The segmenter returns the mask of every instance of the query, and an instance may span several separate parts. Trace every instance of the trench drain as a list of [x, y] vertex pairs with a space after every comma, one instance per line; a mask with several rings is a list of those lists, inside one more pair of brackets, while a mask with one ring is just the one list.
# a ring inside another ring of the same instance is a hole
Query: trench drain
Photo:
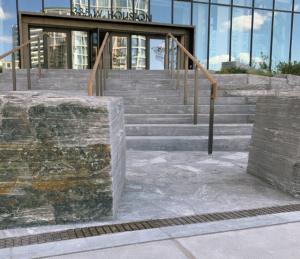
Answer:
[[83, 228], [71, 229], [63, 231], [46, 233], [42, 234], [18, 237], [14, 238], [0, 239], [0, 249], [5, 248], [24, 246], [35, 244], [40, 244], [59, 241], [98, 236], [129, 231], [133, 231], [158, 228], [172, 226], [193, 224], [226, 220], [259, 216], [260, 215], [264, 215], [296, 211], [300, 211], [300, 203], [295, 205], [289, 205], [246, 210], [226, 212], [214, 213], [171, 218], [152, 220], [148, 220], [137, 222], [107, 225]]

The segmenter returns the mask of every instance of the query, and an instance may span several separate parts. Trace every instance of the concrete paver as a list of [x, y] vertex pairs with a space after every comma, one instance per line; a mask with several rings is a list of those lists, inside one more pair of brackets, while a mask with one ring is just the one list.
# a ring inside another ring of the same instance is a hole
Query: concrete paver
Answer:
[[51, 259], [93, 259], [97, 258], [114, 259], [118, 259], [122, 258], [127, 259], [142, 259], [140, 258], [155, 259], [161, 258], [166, 259], [187, 259], [183, 252], [176, 246], [175, 242], [171, 240], [166, 241], [154, 242], [132, 245], [99, 250], [81, 253], [60, 256], [50, 257], [47, 258]]
[[237, 259], [256, 259], [260, 258], [267, 259], [289, 259], [300, 258], [300, 247], [299, 243], [300, 237], [300, 232], [296, 230], [300, 228], [300, 223], [291, 223], [282, 225], [267, 227], [256, 228], [244, 230], [226, 232], [179, 239], [178, 240], [195, 258], [208, 259], [236, 258]]

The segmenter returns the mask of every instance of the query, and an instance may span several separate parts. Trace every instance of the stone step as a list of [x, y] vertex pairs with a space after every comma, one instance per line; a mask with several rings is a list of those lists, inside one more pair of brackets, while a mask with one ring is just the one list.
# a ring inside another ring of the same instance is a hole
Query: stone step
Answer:
[[[122, 99], [125, 105], [166, 105], [179, 104], [183, 105], [184, 101], [183, 98], [175, 97], [168, 97], [167, 99], [163, 97], [142, 97], [138, 99], [136, 98], [127, 97]], [[257, 97], [218, 97], [215, 101], [215, 105], [255, 105], [256, 103]], [[198, 100], [198, 104], [205, 105], [209, 105], [210, 103], [210, 98], [208, 97], [199, 97]], [[192, 97], [188, 97], [187, 102], [188, 105], [193, 105], [194, 103], [194, 98]]]
[[[125, 114], [125, 123], [128, 124], [193, 124], [193, 114]], [[254, 122], [254, 114], [214, 114], [214, 123], [219, 124], [245, 124]], [[197, 119], [199, 124], [207, 124], [209, 121], [209, 114], [198, 114]]]
[[[12, 83], [1, 83], [0, 86], [0, 92], [9, 91], [13, 91], [13, 87]], [[28, 86], [27, 82], [25, 83], [18, 83], [17, 81], [16, 86], [16, 90], [19, 91], [26, 91], [28, 90]]]
[[[135, 105], [125, 105], [124, 110], [125, 114], [193, 114], [194, 110], [194, 106], [192, 105]], [[218, 114], [255, 114], [255, 105], [215, 105], [215, 113]], [[198, 105], [198, 114], [208, 114], [210, 109], [210, 105]]]
[[[146, 151], [207, 151], [208, 147], [208, 136], [126, 136], [126, 144], [127, 150]], [[251, 135], [241, 135], [239, 136], [214, 136], [213, 143], [213, 151], [249, 151]]]
[[[190, 124], [129, 124], [125, 126], [126, 130], [126, 136], [203, 136], [201, 135], [207, 136], [209, 129], [209, 124], [188, 125]], [[253, 124], [214, 124], [214, 135], [252, 135]]]

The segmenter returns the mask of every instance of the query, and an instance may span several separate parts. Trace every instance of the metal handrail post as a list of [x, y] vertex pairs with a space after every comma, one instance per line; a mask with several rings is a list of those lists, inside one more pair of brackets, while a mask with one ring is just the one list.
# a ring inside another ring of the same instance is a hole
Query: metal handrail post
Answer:
[[39, 72], [39, 78], [41, 78], [41, 65], [40, 50], [40, 37], [38, 40], [38, 58]]
[[169, 37], [167, 36], [165, 40], [165, 70], [169, 70]]
[[104, 48], [103, 55], [103, 82], [104, 90], [106, 90], [106, 75], [105, 77], [106, 73], [106, 59], [105, 55], [106, 51], [105, 47], [106, 49], [106, 45]]
[[47, 49], [47, 66], [49, 70], [50, 68], [50, 36], [47, 37], [47, 44], [48, 42], [47, 46], [48, 44]]
[[195, 84], [194, 101], [194, 124], [197, 125], [197, 121], [198, 109], [198, 66], [196, 66], [195, 69]]
[[184, 95], [184, 105], [187, 105], [187, 101], [188, 85], [188, 57], [186, 54], [185, 61], [185, 80]]
[[102, 81], [103, 81], [102, 77], [102, 73], [103, 59], [103, 55], [100, 60], [100, 66], [99, 64], [100, 70], [100, 96], [103, 96], [103, 88]]
[[213, 133], [214, 115], [214, 105], [215, 99], [213, 97], [213, 86], [211, 90], [210, 107], [209, 124], [209, 130], [208, 147], [208, 154], [210, 155], [212, 154], [213, 146]]
[[13, 91], [16, 91], [16, 76], [15, 61], [15, 56], [13, 52], [12, 55], [12, 75], [13, 87]]
[[181, 89], [180, 88], [180, 48], [177, 47], [177, 90]]
[[31, 85], [30, 70], [31, 63], [30, 56], [30, 44], [28, 44], [27, 51], [27, 56], [28, 60], [27, 65], [27, 78], [28, 86], [28, 90], [31, 90]]
[[171, 78], [174, 79], [174, 42], [172, 39], [172, 57], [171, 72]]
[[109, 66], [110, 65], [109, 62], [109, 47], [110, 37], [108, 37], [108, 40], [106, 46], [107, 44], [107, 67], [106, 74], [106, 78], [108, 78], [108, 74]]
[[96, 74], [96, 96], [99, 96], [99, 67], [97, 67]]

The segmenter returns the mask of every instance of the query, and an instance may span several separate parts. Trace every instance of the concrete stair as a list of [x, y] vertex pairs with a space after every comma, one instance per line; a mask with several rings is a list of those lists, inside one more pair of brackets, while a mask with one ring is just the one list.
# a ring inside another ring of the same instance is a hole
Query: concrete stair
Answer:
[[[155, 71], [151, 70], [139, 71], [129, 70], [125, 71], [109, 71], [105, 93], [106, 96], [122, 96], [124, 101], [127, 142], [127, 148], [131, 150], [195, 151], [207, 151], [209, 108], [211, 83], [199, 72], [198, 113], [198, 125], [193, 125], [194, 89], [195, 76], [194, 71], [189, 71], [187, 106], [184, 102], [184, 71], [180, 71], [180, 91], [177, 90], [177, 75], [175, 70], [174, 80], [172, 80], [170, 71]], [[217, 75], [211, 70], [210, 72], [219, 84], [218, 97], [215, 102], [214, 133], [214, 151], [241, 151], [248, 150], [250, 141], [257, 97], [261, 95], [275, 95], [274, 91], [266, 81], [249, 79], [249, 75]], [[87, 83], [92, 70], [42, 70], [42, 78], [38, 79], [38, 70], [31, 70], [32, 90], [63, 95], [87, 95]], [[11, 70], [4, 70], [0, 77], [0, 91], [12, 91]], [[27, 91], [27, 83], [26, 70], [17, 70], [17, 90]]]

